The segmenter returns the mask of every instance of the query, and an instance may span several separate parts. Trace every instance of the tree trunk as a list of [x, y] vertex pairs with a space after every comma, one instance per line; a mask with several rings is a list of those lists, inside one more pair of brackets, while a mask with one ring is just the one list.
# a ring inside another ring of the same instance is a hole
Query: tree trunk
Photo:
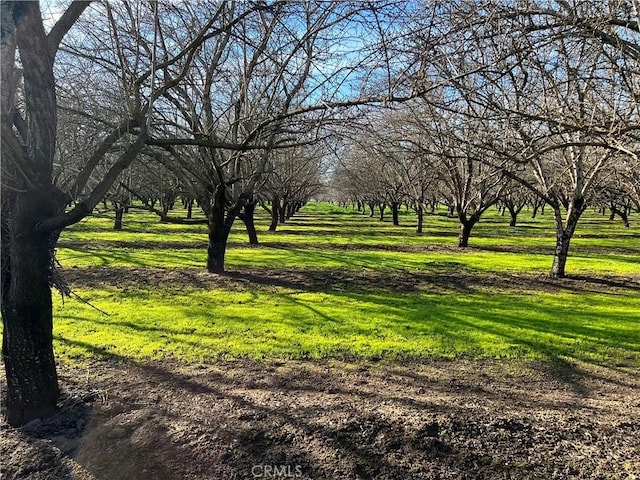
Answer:
[[275, 232], [277, 228], [279, 217], [279, 200], [278, 196], [274, 196], [272, 200], [271, 217], [271, 222], [268, 230], [271, 232]]
[[419, 233], [423, 233], [423, 216], [424, 218], [423, 206], [421, 202], [417, 207], [416, 211], [417, 217], [417, 221], [416, 232]]
[[194, 201], [193, 199], [189, 199], [187, 202], [187, 219], [192, 219], [193, 211], [193, 207]]
[[395, 226], [399, 226], [399, 205], [396, 201], [391, 203], [392, 215], [393, 225]]
[[614, 205], [615, 206], [611, 206], [611, 214], [609, 220], [614, 220], [616, 214], [617, 215], [621, 218], [621, 219], [625, 227], [626, 228], [630, 228], [630, 223], [628, 218], [628, 214], [629, 210], [627, 208], [623, 207], [619, 209]]
[[[375, 213], [374, 208], [375, 210], [375, 204], [371, 203], [368, 204], [370, 210], [369, 217], [372, 218], [373, 218]], [[364, 209], [363, 212], [364, 214]]]
[[208, 237], [207, 260], [207, 270], [211, 273], [224, 273], [226, 248], [229, 234], [235, 218], [225, 218], [225, 207], [226, 193], [224, 185], [218, 185], [215, 194], [214, 202], [208, 214]]
[[208, 236], [207, 261], [207, 271], [211, 273], [224, 273], [225, 269], [225, 259], [226, 249], [229, 232], [223, 222], [221, 223], [209, 221], [208, 226]]
[[459, 218], [461, 225], [460, 231], [458, 239], [458, 247], [463, 248], [467, 247], [472, 229], [479, 219], [479, 216], [474, 214], [467, 218], [465, 214], [460, 214]]
[[288, 207], [288, 201], [285, 199], [283, 199], [281, 208], [280, 206], [278, 212], [279, 215], [278, 220], [282, 224], [286, 223], [286, 219], [287, 219], [286, 215]]
[[50, 282], [53, 253], [57, 239], [57, 233], [45, 232], [36, 232], [35, 228], [40, 219], [50, 216], [59, 205], [54, 195], [49, 195], [38, 192], [28, 191], [22, 194], [3, 192], [2, 239], [2, 307], [3, 329], [3, 356], [7, 379], [6, 417], [9, 424], [17, 426], [39, 417], [47, 416], [54, 412], [59, 395], [59, 390], [53, 350], [53, 318]]
[[517, 223], [517, 217], [520, 210], [511, 205], [507, 205], [507, 208], [510, 214], [510, 219], [509, 226], [511, 227], [515, 227]]
[[386, 204], [383, 203], [379, 205], [380, 216], [379, 217], [380, 221], [384, 221], [384, 213], [386, 208]]
[[123, 224], [122, 220], [123, 220], [124, 211], [124, 207], [117, 206], [115, 210], [115, 216], [114, 225], [113, 229], [118, 231], [122, 230]]
[[461, 223], [461, 227], [458, 239], [458, 247], [463, 248], [467, 247], [473, 225], [471, 222], [465, 221], [467, 222]]
[[242, 218], [243, 222], [244, 222], [249, 239], [249, 243], [252, 245], [258, 245], [259, 243], [257, 233], [255, 226], [254, 215], [256, 203], [254, 202], [247, 202], [244, 206], [244, 214]]
[[556, 244], [554, 252], [554, 257], [550, 274], [554, 278], [564, 278], [566, 274], [565, 270], [570, 243], [581, 215], [584, 211], [585, 207], [584, 199], [579, 198], [573, 200], [567, 215], [566, 225], [563, 225], [561, 210], [559, 206], [553, 206], [554, 212], [554, 220], [556, 228]]
[[564, 233], [556, 238], [556, 244], [554, 252], [554, 257], [550, 275], [557, 278], [562, 278], [566, 276], [565, 270], [571, 238], [571, 235]]

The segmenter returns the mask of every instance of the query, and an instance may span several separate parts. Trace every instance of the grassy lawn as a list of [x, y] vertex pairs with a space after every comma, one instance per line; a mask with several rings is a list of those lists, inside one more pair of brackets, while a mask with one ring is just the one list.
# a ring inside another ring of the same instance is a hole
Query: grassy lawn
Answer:
[[178, 357], [191, 361], [204, 361], [221, 356], [230, 357], [340, 358], [399, 359], [414, 357], [451, 357], [461, 356], [538, 359], [571, 359], [625, 365], [637, 364], [640, 356], [637, 313], [640, 309], [638, 298], [566, 293], [504, 294], [454, 294], [324, 293], [258, 288], [250, 292], [213, 291], [192, 289], [151, 291], [91, 290], [77, 293], [108, 314], [101, 313], [81, 303], [70, 301], [56, 307], [57, 353], [71, 357], [100, 353], [136, 358]]
[[[520, 288], [504, 282], [472, 289], [448, 288], [434, 289], [424, 282], [411, 289], [384, 288], [384, 281], [369, 288], [310, 288], [306, 286], [257, 284], [240, 289], [223, 285], [212, 288], [166, 284], [154, 289], [144, 285], [106, 285], [100, 288], [76, 287], [76, 293], [101, 311], [73, 298], [62, 301], [55, 295], [55, 348], [60, 357], [80, 359], [90, 356], [112, 355], [136, 359], [172, 357], [201, 362], [221, 357], [390, 359], [459, 357], [574, 360], [633, 367], [640, 366], [640, 296], [630, 288], [595, 289], [591, 288]], [[391, 275], [475, 276], [542, 275], [550, 269], [554, 240], [550, 214], [533, 219], [523, 211], [518, 228], [507, 227], [508, 219], [491, 210], [474, 230], [468, 251], [455, 248], [458, 224], [441, 213], [425, 217], [425, 233], [415, 235], [413, 214], [402, 211], [400, 227], [331, 205], [312, 203], [274, 233], [267, 232], [267, 217], [258, 218], [261, 246], [249, 247], [240, 221], [231, 236], [226, 268], [246, 272], [256, 268], [272, 270], [335, 272], [348, 271], [358, 275]], [[104, 266], [116, 272], [125, 268], [158, 268], [203, 271], [206, 258], [206, 231], [204, 225], [160, 225], [152, 215], [136, 211], [125, 216], [125, 232], [113, 232], [110, 217], [91, 217], [63, 233], [57, 257], [65, 268], [84, 269]], [[632, 277], [636, 283], [640, 272], [640, 231], [636, 215], [630, 229], [590, 211], [576, 233], [567, 270], [570, 275], [598, 278]]]

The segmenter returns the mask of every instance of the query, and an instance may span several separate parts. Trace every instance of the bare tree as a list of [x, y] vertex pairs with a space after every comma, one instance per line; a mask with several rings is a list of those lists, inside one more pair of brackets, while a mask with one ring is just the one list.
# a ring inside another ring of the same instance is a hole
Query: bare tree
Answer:
[[[475, 147], [486, 153], [477, 157], [493, 168], [500, 167], [504, 175], [524, 185], [553, 209], [556, 229], [556, 244], [551, 276], [564, 277], [570, 242], [581, 215], [593, 198], [603, 174], [619, 153], [635, 157], [635, 132], [638, 126], [637, 97], [633, 86], [637, 81], [636, 67], [637, 25], [628, 2], [611, 2], [603, 9], [599, 2], [559, 3], [535, 2], [511, 6], [496, 2], [485, 4], [479, 10], [477, 3], [460, 1], [450, 7], [449, 21], [458, 25], [458, 30], [466, 35], [463, 51], [451, 47], [447, 62], [436, 64], [424, 60], [425, 76], [434, 72], [450, 81], [447, 101], [438, 101], [439, 106], [473, 119], [482, 131], [500, 133], [475, 141]], [[454, 96], [458, 102], [448, 101]]]
[[320, 192], [324, 185], [323, 179], [327, 168], [325, 158], [326, 150], [321, 142], [316, 144], [302, 145], [288, 149], [274, 151], [271, 156], [263, 188], [258, 191], [258, 195], [263, 198], [263, 203], [270, 202], [270, 207], [263, 205], [271, 216], [270, 231], [276, 231], [278, 223], [283, 223], [296, 213], [311, 197]]
[[[90, 2], [73, 2], [47, 34], [44, 27], [38, 2], [2, 2], [2, 82], [1, 117], [2, 137], [1, 300], [3, 324], [3, 352], [7, 381], [7, 418], [10, 424], [17, 425], [50, 413], [54, 410], [59, 393], [52, 343], [53, 329], [51, 287], [55, 285], [64, 292], [68, 290], [56, 272], [54, 252], [61, 230], [87, 216], [107, 193], [123, 170], [128, 167], [148, 141], [148, 113], [155, 99], [179, 82], [194, 53], [207, 36], [219, 33], [209, 22], [200, 29], [183, 30], [184, 42], [174, 43], [162, 62], [139, 63], [136, 71], [123, 71], [121, 60], [123, 44], [114, 39], [118, 47], [110, 53], [98, 51], [93, 53], [90, 65], [120, 75], [115, 83], [127, 94], [127, 100], [113, 117], [106, 119], [99, 135], [93, 126], [84, 131], [80, 120], [75, 130], [79, 143], [85, 141], [90, 146], [64, 175], [55, 173], [56, 155], [68, 154], [70, 150], [58, 147], [58, 115], [61, 108], [70, 107], [67, 94], [76, 87], [56, 89], [56, 67], [73, 48], [74, 38], [64, 52], [60, 50], [62, 40], [87, 8]], [[104, 34], [108, 38], [108, 30], [94, 21], [94, 37]], [[77, 118], [93, 119], [92, 111], [76, 111]], [[111, 164], [98, 173], [109, 153]], [[156, 72], [162, 80], [149, 85]], [[104, 14], [97, 14], [92, 19], [104, 18]], [[135, 50], [136, 41], [129, 46]]]
[[384, 56], [377, 48], [361, 47], [361, 52], [351, 50], [348, 64], [336, 63], [334, 58], [352, 39], [345, 25], [364, 27], [378, 9], [368, 4], [287, 2], [278, 2], [252, 10], [223, 35], [206, 44], [196, 62], [198, 68], [191, 71], [186, 82], [167, 94], [162, 107], [156, 110], [164, 117], [157, 123], [158, 132], [149, 143], [166, 149], [172, 158], [165, 165], [177, 174], [204, 211], [209, 231], [207, 270], [214, 273], [224, 273], [224, 261], [228, 236], [234, 222], [249, 201], [256, 200], [256, 191], [269, 167], [269, 161], [274, 151], [317, 141], [325, 135], [321, 127], [338, 112], [355, 105], [384, 101], [393, 93], [390, 86], [385, 84], [385, 96], [362, 86], [362, 81], [370, 79], [378, 66], [375, 55]]

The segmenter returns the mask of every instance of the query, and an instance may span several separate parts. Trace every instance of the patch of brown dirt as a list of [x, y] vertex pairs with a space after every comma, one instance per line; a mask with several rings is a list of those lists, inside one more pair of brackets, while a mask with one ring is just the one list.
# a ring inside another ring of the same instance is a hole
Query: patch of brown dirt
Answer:
[[157, 249], [170, 250], [193, 249], [207, 249], [207, 241], [198, 242], [190, 241], [161, 241], [139, 240], [134, 241], [104, 240], [81, 241], [75, 240], [60, 240], [57, 245], [59, 247], [80, 250], [103, 249], [125, 248], [128, 249]]
[[561, 479], [636, 478], [640, 473], [640, 379], [637, 372], [568, 364], [521, 364], [459, 360], [404, 364], [393, 364], [285, 361], [267, 363], [252, 361], [221, 362], [206, 366], [165, 361], [134, 365], [112, 362], [96, 363], [82, 368], [63, 365], [60, 370], [65, 397], [58, 415], [15, 430], [0, 422], [0, 454], [3, 480], [24, 479], [244, 479], [267, 478], [334, 479]]
[[108, 286], [122, 287], [171, 288], [223, 288], [243, 291], [260, 286], [272, 286], [304, 291], [389, 291], [402, 293], [416, 291], [434, 292], [495, 290], [508, 291], [568, 291], [622, 294], [633, 294], [640, 291], [640, 276], [575, 276], [557, 279], [544, 275], [518, 274], [493, 274], [486, 272], [475, 272], [455, 263], [446, 265], [439, 263], [425, 266], [433, 268], [419, 271], [390, 270], [386, 271], [372, 270], [271, 268], [263, 267], [235, 267], [223, 275], [210, 274], [203, 270], [179, 268], [166, 269], [158, 268], [134, 268], [95, 267], [66, 269], [62, 271], [63, 278], [74, 288], [100, 288]]

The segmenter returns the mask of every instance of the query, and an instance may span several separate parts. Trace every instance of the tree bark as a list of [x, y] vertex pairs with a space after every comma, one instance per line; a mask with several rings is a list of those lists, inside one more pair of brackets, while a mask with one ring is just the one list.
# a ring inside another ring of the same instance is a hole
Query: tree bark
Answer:
[[252, 245], [258, 245], [259, 242], [255, 225], [254, 215], [256, 202], [255, 201], [247, 202], [244, 206], [244, 213], [242, 217], [243, 222], [244, 222], [249, 239], [249, 243]]
[[225, 272], [225, 257], [228, 238], [235, 216], [229, 220], [229, 216], [225, 217], [226, 190], [224, 184], [219, 184], [216, 190], [213, 203], [208, 214], [208, 236], [207, 259], [207, 272], [220, 274]]
[[621, 209], [617, 208], [617, 206], [613, 205], [609, 208], [611, 208], [611, 214], [609, 220], [614, 220], [616, 214], [617, 215], [621, 218], [621, 219], [625, 227], [626, 228], [630, 228], [630, 223], [628, 217], [628, 209], [624, 207]]
[[221, 274], [225, 272], [225, 261], [226, 249], [229, 232], [224, 222], [210, 221], [208, 224], [208, 237], [207, 260], [207, 272]]
[[17, 426], [39, 417], [47, 416], [54, 412], [59, 392], [53, 349], [53, 314], [50, 282], [54, 248], [57, 241], [57, 232], [38, 232], [35, 227], [40, 220], [58, 213], [64, 206], [59, 192], [28, 191], [18, 194], [3, 192], [2, 245], [2, 307], [3, 329], [3, 356], [7, 379], [6, 417], [9, 424]]
[[572, 202], [568, 210], [566, 224], [563, 224], [561, 208], [556, 205], [553, 206], [554, 214], [554, 220], [556, 228], [556, 243], [550, 276], [557, 278], [564, 278], [566, 275], [566, 264], [568, 257], [570, 243], [580, 218], [586, 206], [583, 198], [575, 198]]
[[391, 202], [392, 215], [393, 225], [395, 226], [399, 226], [399, 203], [395, 202]]
[[524, 206], [516, 206], [512, 204], [507, 204], [506, 207], [508, 210], [510, 214], [510, 219], [509, 226], [514, 228], [517, 224], [517, 218], [519, 214], [523, 207]]
[[384, 213], [386, 208], [386, 204], [383, 203], [379, 205], [380, 216], [379, 217], [380, 221], [384, 221]]
[[275, 232], [277, 228], [279, 217], [279, 196], [274, 196], [272, 200], [271, 215], [271, 222], [268, 230], [271, 232]]
[[474, 214], [467, 218], [464, 214], [459, 215], [459, 219], [461, 226], [459, 235], [458, 240], [458, 247], [463, 248], [467, 248], [472, 229], [479, 219], [478, 215]]
[[122, 230], [123, 225], [123, 221], [122, 223], [125, 208], [120, 206], [117, 206], [115, 210], [115, 214], [114, 225], [113, 229], [118, 231]]
[[416, 232], [419, 233], [423, 233], [423, 219], [424, 217], [423, 206], [421, 202], [417, 207], [416, 211], [417, 217], [417, 221]]
[[568, 257], [568, 253], [571, 239], [571, 235], [563, 232], [561, 235], [556, 238], [556, 244], [555, 246], [553, 262], [550, 274], [552, 277], [559, 278], [564, 278], [566, 275], [566, 264]]

